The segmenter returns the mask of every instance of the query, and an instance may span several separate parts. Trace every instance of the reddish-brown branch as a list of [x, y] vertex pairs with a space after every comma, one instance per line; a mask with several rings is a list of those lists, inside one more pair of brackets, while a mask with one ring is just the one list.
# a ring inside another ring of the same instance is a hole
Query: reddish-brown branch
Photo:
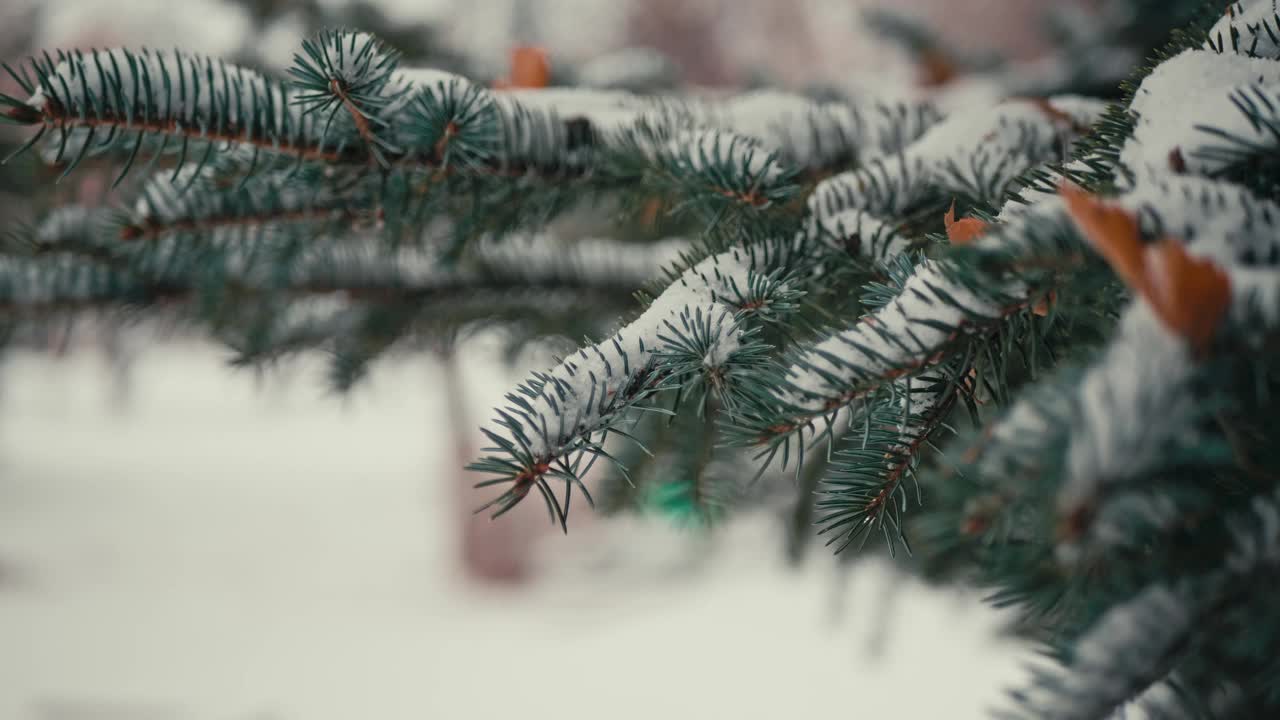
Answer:
[[352, 153], [320, 148], [318, 144], [291, 141], [286, 138], [256, 135], [247, 129], [242, 129], [233, 125], [225, 128], [210, 128], [203, 132], [197, 127], [180, 124], [176, 118], [152, 119], [136, 116], [131, 119], [118, 117], [104, 110], [96, 116], [80, 116], [67, 113], [58, 103], [48, 102], [39, 112], [40, 116], [32, 119], [27, 114], [15, 115], [10, 111], [5, 114], [28, 124], [42, 123], [48, 128], [69, 129], [79, 127], [112, 127], [124, 130], [135, 130], [151, 133], [186, 137], [192, 139], [251, 145], [263, 149], [304, 159], [319, 160], [330, 162], [353, 161], [365, 157], [355, 158]]
[[913, 459], [927, 441], [932, 433], [939, 425], [956, 400], [958, 390], [953, 388], [946, 397], [940, 399], [918, 426], [912, 429], [917, 434], [911, 441], [895, 449], [891, 455], [896, 455], [897, 460], [885, 478], [880, 491], [862, 509], [869, 523], [871, 518], [885, 507], [910, 468]]
[[345, 89], [343, 82], [335, 78], [330, 81], [330, 89], [341, 102], [350, 115], [359, 135], [372, 151], [376, 144], [376, 139], [368, 119], [355, 102], [351, 100]]
[[12, 106], [6, 109], [0, 114], [19, 123], [30, 125], [40, 123], [44, 117], [42, 113], [36, 108], [24, 104]]
[[934, 409], [926, 423], [920, 427], [916, 428], [917, 436], [907, 444], [895, 451], [898, 457], [898, 461], [886, 476], [881, 491], [864, 507], [864, 512], [869, 515], [880, 509], [896, 489], [910, 467], [912, 459], [928, 439], [932, 431], [937, 427], [936, 421], [940, 419], [952, 405], [949, 399]]
[[[811, 412], [784, 423], [779, 423], [766, 428], [756, 440], [756, 444], [763, 445], [773, 442], [780, 438], [812, 426], [816, 419], [867, 396], [878, 390], [882, 385], [910, 374], [936, 365], [946, 358], [951, 345], [963, 335], [978, 334], [984, 338], [994, 332], [999, 323], [1018, 312], [1028, 309], [1033, 304], [1029, 299], [1002, 308], [1000, 313], [980, 324], [975, 322], [962, 322], [937, 348], [933, 353], [921, 359], [891, 368], [879, 375], [871, 382], [861, 384], [857, 387], [835, 397], [829, 398], [824, 402], [821, 411]], [[874, 316], [867, 316], [862, 322], [875, 322]], [[981, 332], [972, 333], [975, 328]]]
[[432, 149], [433, 153], [433, 161], [438, 164], [443, 163], [448, 146], [454, 136], [458, 133], [459, 129], [455, 122], [449, 122], [446, 126], [444, 132], [434, 145]]
[[743, 204], [758, 208], [766, 205], [770, 202], [769, 199], [761, 195], [755, 191], [743, 192], [726, 189], [718, 189], [717, 194]]

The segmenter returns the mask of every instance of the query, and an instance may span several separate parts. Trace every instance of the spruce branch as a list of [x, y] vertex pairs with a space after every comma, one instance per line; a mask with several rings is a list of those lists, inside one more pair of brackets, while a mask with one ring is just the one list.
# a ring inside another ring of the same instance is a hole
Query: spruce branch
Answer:
[[721, 129], [752, 138], [779, 153], [779, 158], [789, 165], [805, 169], [811, 176], [858, 166], [879, 156], [900, 151], [940, 120], [939, 112], [929, 102], [890, 102], [874, 98], [854, 98], [846, 102], [818, 102], [795, 94], [761, 90], [731, 97], [721, 102], [687, 102], [668, 106], [668, 111], [684, 114], [686, 124]]
[[1260, 85], [1271, 86], [1280, 81], [1280, 69], [1275, 62], [1254, 59], [1232, 53], [1219, 54], [1212, 51], [1189, 49], [1162, 63], [1140, 83], [1129, 110], [1135, 119], [1132, 136], [1125, 141], [1120, 156], [1121, 163], [1132, 173], [1140, 173], [1150, 168], [1167, 172], [1215, 175], [1231, 172], [1233, 167], [1267, 147], [1275, 147], [1276, 139], [1265, 120], [1273, 114], [1267, 94], [1253, 89]]
[[262, 173], [238, 182], [223, 178], [228, 172], [213, 172], [208, 168], [198, 174], [189, 166], [174, 174], [163, 172], [152, 176], [140, 188], [133, 209], [121, 221], [117, 236], [124, 241], [151, 241], [173, 235], [190, 237], [204, 243], [217, 242], [229, 233], [250, 236], [290, 226], [301, 226], [297, 230], [315, 236], [352, 226], [359, 220], [371, 220], [375, 210], [371, 206], [378, 193], [377, 178], [331, 179], [316, 171], [295, 172], [282, 170]]
[[906, 146], [901, 152], [872, 161], [865, 166], [823, 181], [809, 200], [810, 211], [818, 218], [855, 207], [882, 216], [897, 217], [930, 200], [958, 194], [980, 202], [999, 203], [1012, 187], [1012, 183], [1033, 166], [1069, 155], [1071, 141], [1088, 130], [1106, 108], [1103, 104], [1072, 98], [1052, 98], [1040, 101], [1018, 100], [954, 115], [930, 128], [920, 139]]
[[1012, 289], [976, 286], [958, 276], [953, 265], [929, 259], [919, 266], [894, 299], [864, 317], [858, 324], [794, 355], [785, 378], [766, 408], [757, 411], [758, 420], [734, 430], [739, 440], [773, 446], [812, 427], [813, 423], [858, 400], [874, 395], [887, 383], [923, 372], [960, 350], [973, 337], [981, 338], [996, 329], [1004, 319], [1026, 308], [1026, 300], [1018, 299]]
[[500, 150], [503, 118], [491, 93], [459, 76], [428, 69], [407, 69], [399, 71], [397, 78], [419, 89], [410, 102], [403, 142], [408, 142], [426, 156], [428, 164], [447, 172], [456, 165], [471, 173], [493, 165]]
[[[1232, 628], [1243, 619], [1256, 617], [1258, 602], [1267, 602], [1271, 580], [1280, 562], [1280, 511], [1274, 491], [1254, 498], [1248, 511], [1231, 515], [1225, 523], [1232, 537], [1225, 562], [1207, 573], [1188, 576], [1169, 584], [1153, 583], [1129, 599], [1112, 607], [1077, 640], [1073, 649], [1062, 658], [1061, 668], [1036, 670], [1029, 687], [1011, 694], [1021, 710], [1039, 717], [1061, 719], [1103, 719], [1113, 717], [1128, 703], [1135, 700], [1149, 708], [1156, 708], [1157, 688], [1167, 680], [1185, 679], [1186, 671], [1199, 675], [1197, 652], [1237, 665], [1234, 677], [1246, 678], [1257, 685], [1248, 688], [1245, 696], [1261, 696], [1274, 681], [1265, 674], [1270, 657], [1230, 650]], [[1192, 696], [1177, 699], [1160, 696], [1161, 705], [1172, 705], [1176, 712], [1194, 716], [1193, 706], [1210, 699]], [[1277, 630], [1264, 623], [1259, 631], [1273, 643]], [[1241, 698], [1233, 698], [1215, 705], [1240, 704]], [[1209, 674], [1218, 675], [1219, 668], [1209, 668]]]
[[[781, 444], [786, 460], [792, 435], [805, 433], [822, 417], [830, 428], [830, 415], [850, 403], [877, 393], [887, 382], [918, 373], [952, 355], [976, 336], [977, 345], [1000, 331], [1006, 319], [1028, 308], [1027, 289], [1019, 282], [981, 271], [975, 275], [952, 263], [928, 261], [920, 265], [895, 296], [852, 327], [796, 355], [782, 389], [753, 414], [752, 420], [731, 430], [736, 440], [767, 445], [770, 458]], [[989, 182], [974, 175], [971, 182], [948, 185], [966, 179], [953, 157], [938, 152], [939, 142], [929, 140], [937, 134], [954, 143], [954, 137], [942, 134], [949, 122], [940, 124], [895, 159], [873, 163], [872, 167], [823, 182], [810, 199], [811, 227], [822, 233], [844, 233], [844, 218], [871, 205], [879, 212], [901, 213], [940, 186], [984, 199], [1003, 196], [1011, 179], [1062, 146], [1063, 132], [1078, 132], [1083, 125], [1072, 113], [1049, 104], [1022, 102], [964, 118], [958, 126], [977, 129], [981, 136], [1008, 137], [1004, 159], [989, 168], [988, 155], [967, 155], [975, 172], [991, 171], [1007, 180]], [[1089, 118], [1101, 106], [1063, 105]], [[886, 231], [882, 223], [874, 229], [873, 241]], [[848, 219], [860, 225], [865, 219], [856, 214]], [[898, 244], [888, 252], [904, 249]]]
[[[57, 62], [46, 53], [16, 70], [4, 66], [29, 96], [26, 100], [4, 95], [7, 117], [23, 124], [40, 126], [24, 148], [29, 147], [51, 132], [56, 134], [55, 163], [66, 163], [68, 173], [88, 155], [101, 153], [126, 142], [128, 157], [115, 182], [125, 177], [148, 139], [159, 138], [158, 156], [168, 149], [171, 141], [178, 143], [179, 166], [195, 156], [191, 142], [205, 143], [197, 169], [211, 160], [216, 143], [230, 143], [250, 147], [256, 159], [260, 153], [306, 160], [340, 161], [359, 151], [343, 141], [326, 146], [314, 120], [293, 109], [291, 89], [258, 73], [217, 60], [179, 51], [117, 50], [58, 52]], [[74, 131], [82, 133], [73, 144], [74, 156], [66, 152]]]
[[[113, 50], [43, 56], [12, 72], [28, 99], [4, 96], [5, 117], [39, 127], [23, 150], [51, 136], [47, 159], [71, 172], [85, 157], [124, 147], [121, 181], [144, 153], [190, 181], [218, 165], [214, 174], [239, 177], [236, 192], [215, 184], [229, 213], [206, 208], [183, 217], [170, 213], [174, 226], [138, 222], [124, 231], [131, 236], [219, 233], [222, 225], [248, 229], [295, 224], [305, 233], [316, 219], [348, 224], [373, 213], [397, 234], [438, 214], [452, 218], [458, 246], [481, 234], [534, 227], [591, 198], [635, 188], [666, 196], [675, 212], [696, 210], [708, 224], [707, 234], [728, 236], [750, 226], [764, 212], [777, 231], [790, 223], [785, 206], [799, 193], [798, 179], [901, 148], [936, 121], [938, 113], [925, 103], [818, 102], [797, 96], [763, 93], [699, 102], [616, 93], [575, 91], [491, 92], [447, 72], [399, 67], [396, 53], [368, 34], [331, 30], [305, 43], [288, 84], [218, 61], [178, 52]], [[298, 210], [270, 200], [263, 209], [236, 200], [258, 172], [275, 176], [273, 182], [315, 183], [313, 169], [328, 165], [341, 177], [368, 167], [372, 161], [389, 174], [380, 186], [348, 184], [342, 196]]]
[[1255, 58], [1280, 59], [1280, 12], [1273, 0], [1243, 0], [1228, 3], [1227, 9], [1207, 32], [1208, 37], [1203, 46], [1218, 53], [1233, 53]]
[[[1027, 448], [1028, 436], [1044, 435], [1032, 445], [1065, 447], [1057, 496], [1061, 539], [1073, 543], [1087, 530], [1114, 537], [1114, 529], [1093, 526], [1100, 504], [1119, 487], [1162, 471], [1198, 462], [1218, 462], [1224, 453], [1214, 452], [1201, 429], [1216, 407], [1195, 391], [1203, 376], [1199, 367], [1207, 359], [1156, 310], [1150, 297], [1124, 314], [1118, 334], [1101, 361], [1082, 376], [1064, 375], [1067, 385], [1059, 393], [1034, 395], [1009, 414], [1021, 421], [1000, 423], [999, 432], [983, 449], [1004, 458], [1043, 455]], [[1251, 267], [1260, 255], [1256, 242], [1272, 243], [1267, 215], [1254, 199], [1238, 192], [1213, 192], [1212, 181], [1178, 179], [1186, 195], [1166, 185], [1161, 192], [1135, 191], [1119, 200], [1122, 205], [1144, 208], [1160, 227], [1178, 227], [1191, 231], [1190, 251], [1225, 263], [1233, 297], [1229, 312], [1221, 320], [1236, 333], [1274, 333], [1275, 316], [1259, 309], [1258, 298], [1274, 297], [1275, 272]], [[1036, 408], [1048, 397], [1067, 407], [1051, 416]], [[1229, 217], [1237, 229], [1234, 233], [1203, 233]], [[1024, 473], [1015, 462], [1002, 470]], [[1004, 442], [1014, 443], [1008, 452], [995, 449]], [[1149, 202], [1158, 196], [1165, 212]]]
[[750, 246], [712, 256], [685, 271], [640, 317], [603, 342], [581, 349], [549, 373], [538, 373], [507, 398], [511, 405], [498, 411], [497, 430], [482, 429], [496, 445], [494, 454], [470, 465], [471, 469], [497, 476], [476, 486], [508, 485], [504, 492], [481, 509], [496, 507], [495, 516], [508, 512], [536, 487], [543, 494], [552, 518], [564, 527], [566, 516], [548, 481], [563, 481], [566, 505], [574, 487], [586, 490], [581, 479], [592, 463], [583, 464], [585, 457], [614, 459], [602, 444], [610, 433], [628, 435], [619, 428], [631, 410], [657, 409], [644, 403], [659, 392], [675, 391], [678, 398], [689, 391], [716, 398], [727, 411], [738, 404], [738, 383], [761, 371], [767, 349], [747, 321], [770, 312], [776, 298], [752, 296], [752, 289], [772, 289], [779, 303], [790, 303], [792, 295], [784, 283], [761, 283], [755, 279], [760, 255]]
[[1248, 129], [1244, 131], [1232, 128], [1230, 123], [1223, 127], [1204, 125], [1197, 127], [1201, 132], [1214, 138], [1218, 142], [1206, 142], [1192, 150], [1192, 157], [1213, 169], [1209, 172], [1210, 177], [1225, 178], [1265, 191], [1273, 188], [1280, 179], [1280, 168], [1276, 164], [1277, 147], [1280, 143], [1280, 110], [1277, 106], [1277, 99], [1270, 96], [1264, 87], [1255, 85], [1233, 90], [1228, 99], [1248, 124]]
[[809, 237], [814, 238], [830, 249], [856, 256], [863, 256], [875, 261], [890, 261], [904, 254], [912, 246], [912, 241], [903, 235], [899, 227], [857, 208], [809, 215], [805, 232]]
[[820, 535], [831, 534], [828, 545], [835, 545], [837, 553], [879, 531], [883, 533], [891, 551], [900, 543], [908, 549], [903, 518], [908, 504], [907, 481], [914, 478], [921, 453], [956, 401], [959, 385], [945, 378], [922, 378], [915, 381], [907, 380], [897, 386], [894, 400], [872, 409], [860, 419], [861, 428], [851, 427], [832, 459], [828, 473], [820, 483], [817, 525], [821, 526]]
[[[446, 336], [458, 328], [481, 322], [532, 322], [550, 328], [569, 317], [583, 319], [627, 308], [635, 291], [661, 272], [662, 265], [688, 245], [679, 239], [646, 246], [589, 238], [568, 246], [549, 236], [480, 243], [461, 266], [443, 268], [431, 254], [409, 249], [394, 252], [366, 238], [346, 239], [310, 237], [303, 247], [291, 242], [246, 245], [239, 237], [190, 249], [182, 237], [156, 239], [142, 247], [118, 241], [118, 220], [111, 211], [90, 211], [72, 206], [53, 214], [40, 225], [9, 232], [0, 248], [7, 262], [2, 272], [6, 314], [15, 321], [85, 310], [158, 306], [187, 309], [190, 317], [237, 347], [242, 362], [272, 359], [299, 349], [353, 347], [342, 335], [363, 332], [360, 327], [338, 323], [311, 324], [303, 340], [276, 340], [275, 312], [243, 312], [255, 302], [278, 309], [281, 317], [290, 315], [290, 306], [323, 297], [353, 317], [366, 314], [396, 315], [405, 319], [391, 340], [423, 334]], [[594, 312], [574, 311], [573, 302], [586, 300]], [[253, 331], [259, 319], [269, 325]]]
[[701, 413], [687, 413], [674, 419], [672, 440], [663, 452], [661, 465], [652, 469], [649, 482], [640, 488], [642, 507], [652, 508], [682, 527], [708, 527], [723, 518], [728, 511], [734, 489], [730, 480], [717, 465], [715, 450], [719, 411], [713, 408]]
[[[1077, 644], [1066, 673], [1039, 669], [1029, 689], [1010, 693], [1024, 712], [1036, 717], [1054, 720], [1105, 720], [1130, 700], [1164, 677], [1186, 649], [1198, 603], [1189, 588], [1175, 590], [1155, 585], [1127, 603], [1112, 608]], [[1025, 717], [1023, 713], [1004, 713], [1004, 718]]]
[[314, 113], [325, 117], [321, 140], [322, 145], [333, 126], [334, 115], [346, 111], [355, 130], [373, 158], [385, 170], [389, 165], [385, 152], [397, 154], [401, 151], [387, 138], [393, 120], [386, 112], [393, 100], [386, 92], [398, 65], [398, 54], [387, 48], [374, 36], [354, 31], [331, 30], [321, 33], [316, 39], [303, 41], [304, 55], [295, 55], [293, 67], [289, 70], [299, 94], [291, 101], [302, 108], [304, 115]]

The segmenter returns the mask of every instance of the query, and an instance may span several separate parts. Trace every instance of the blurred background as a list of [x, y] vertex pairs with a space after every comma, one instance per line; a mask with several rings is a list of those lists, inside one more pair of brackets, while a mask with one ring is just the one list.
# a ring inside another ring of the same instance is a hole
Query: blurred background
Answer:
[[[4, 356], [0, 379], [0, 720], [275, 720], [473, 718], [789, 717], [816, 712], [930, 718], [982, 717], [1017, 673], [1024, 649], [1002, 637], [1000, 618], [973, 594], [916, 581], [873, 542], [856, 562], [836, 562], [821, 545], [803, 552], [788, 506], [767, 502], [717, 525], [683, 522], [657, 505], [603, 518], [580, 512], [564, 537], [531, 502], [495, 524], [470, 512], [484, 499], [462, 468], [482, 443], [477, 428], [503, 393], [530, 370], [549, 364], [554, 343], [525, 344], [514, 354], [502, 330], [465, 332], [443, 348], [386, 359], [348, 396], [330, 392], [321, 360], [308, 358], [263, 371], [231, 369], [221, 347], [152, 324], [54, 326]], [[306, 35], [335, 24], [374, 31], [406, 53], [405, 65], [444, 66], [491, 82], [518, 71], [511, 51], [534, 46], [549, 56], [552, 80], [600, 86], [696, 86], [725, 91], [767, 85], [803, 92], [852, 93], [872, 82], [904, 93], [937, 89], [942, 104], [983, 98], [992, 85], [955, 79], [965, 69], [1050, 67], [1078, 19], [1114, 9], [1102, 0], [892, 0], [893, 18], [867, 13], [877, 3], [842, 0], [389, 0], [376, 2], [252, 0], [6, 0], [0, 8], [0, 56], [13, 61], [38, 48], [174, 45], [283, 73]], [[13, 222], [28, 215], [35, 186], [59, 201], [103, 199], [107, 175], [82, 172], [50, 191], [52, 171], [21, 161], [0, 175], [0, 213]], [[1109, 46], [1089, 78], [1110, 88], [1148, 48], [1140, 41]]]

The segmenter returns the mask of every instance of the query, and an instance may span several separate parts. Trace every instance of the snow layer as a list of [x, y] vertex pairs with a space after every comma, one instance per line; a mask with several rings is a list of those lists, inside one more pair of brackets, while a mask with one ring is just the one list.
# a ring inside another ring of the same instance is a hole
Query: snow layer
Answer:
[[623, 287], [627, 286], [638, 287], [661, 277], [665, 269], [673, 266], [691, 246], [688, 240], [681, 238], [670, 238], [653, 242], [624, 242], [603, 238], [585, 238], [569, 241], [548, 232], [498, 238], [484, 237], [476, 243], [475, 250], [481, 264], [488, 268], [498, 268], [532, 277], [578, 276], [585, 278], [594, 278]]
[[720, 132], [746, 138], [780, 157], [786, 164], [814, 168], [896, 152], [937, 121], [937, 115], [930, 105], [918, 103], [891, 103], [872, 100], [843, 102], [819, 102], [797, 94], [774, 91], [756, 91], [714, 98], [643, 96], [616, 89], [555, 88], [495, 91], [500, 105], [511, 115], [519, 106], [537, 114], [564, 119], [582, 118], [606, 138], [614, 137], [642, 121], [682, 133]]
[[49, 248], [69, 246], [82, 246], [87, 243], [93, 243], [98, 240], [96, 231], [105, 218], [105, 211], [81, 205], [68, 205], [55, 208], [36, 227], [33, 239], [37, 245]]
[[[1150, 473], [1168, 459], [1172, 450], [1196, 443], [1195, 422], [1200, 401], [1190, 386], [1197, 365], [1183, 340], [1168, 331], [1141, 299], [1124, 314], [1119, 332], [1101, 361], [1088, 372], [1078, 390], [1066, 476], [1058, 501], [1067, 510], [1089, 504], [1103, 485], [1119, 483]], [[1166, 233], [1186, 238], [1190, 254], [1212, 260], [1227, 272], [1231, 282], [1232, 300], [1227, 322], [1246, 340], [1280, 324], [1280, 251], [1277, 247], [1275, 224], [1280, 217], [1280, 208], [1230, 184], [1196, 177], [1150, 177], [1117, 201], [1149, 221], [1157, 221]]]
[[931, 194], [945, 195], [960, 194], [993, 201], [1001, 199], [1011, 181], [1033, 166], [1065, 155], [1070, 139], [1102, 116], [1105, 103], [1072, 96], [1053, 98], [1043, 103], [1021, 100], [1009, 101], [993, 107], [978, 107], [952, 115], [927, 131], [900, 154], [878, 160], [866, 167], [831, 177], [819, 185], [809, 202], [811, 211], [829, 213], [853, 207], [891, 216], [900, 214]]
[[330, 64], [331, 76], [352, 85], [367, 81], [372, 77], [385, 76], [385, 67], [391, 60], [381, 41], [371, 33], [343, 31], [335, 34], [334, 38], [336, 42], [331, 46], [327, 43], [321, 44], [320, 49]]
[[1233, 54], [1190, 49], [1160, 64], [1140, 85], [1130, 109], [1137, 117], [1135, 132], [1122, 149], [1121, 162], [1133, 172], [1168, 171], [1179, 165], [1185, 165], [1185, 172], [1209, 174], [1224, 167], [1222, 159], [1202, 156], [1202, 149], [1222, 146], [1227, 142], [1207, 132], [1202, 128], [1215, 128], [1263, 148], [1276, 146], [1276, 138], [1261, 128], [1254, 128], [1231, 101], [1233, 93], [1256, 86], [1270, 93], [1280, 84], [1280, 63]]
[[556, 87], [537, 89], [511, 89], [496, 93], [498, 97], [513, 100], [531, 110], [564, 120], [585, 119], [599, 132], [618, 131], [633, 124], [652, 106], [650, 102], [641, 97], [627, 92], [610, 90]]
[[398, 67], [392, 75], [392, 81], [403, 84], [431, 90], [446, 86], [456, 82], [462, 82], [470, 84], [469, 80], [460, 75], [446, 71], [433, 68]]
[[1194, 442], [1193, 421], [1200, 403], [1188, 385], [1196, 366], [1184, 341], [1170, 333], [1143, 302], [1137, 302], [1125, 313], [1120, 330], [1100, 362], [1088, 372], [1078, 388], [1064, 480], [1059, 496], [1059, 506], [1068, 512], [1088, 504], [1103, 485], [1121, 483], [1152, 471], [1168, 458], [1171, 449]]
[[1132, 599], [1107, 611], [1076, 644], [1069, 670], [1043, 679], [1024, 695], [1023, 706], [1043, 720], [1082, 720], [1110, 716], [1110, 712], [1164, 674], [1162, 670], [1168, 653], [1173, 650], [1188, 630], [1193, 617], [1191, 601], [1184, 592], [1178, 592], [1157, 584], [1148, 588]]
[[699, 110], [700, 121], [760, 140], [790, 162], [807, 167], [821, 167], [837, 162], [856, 162], [900, 150], [937, 121], [937, 114], [926, 104], [890, 103], [870, 98], [845, 102], [817, 102], [804, 96], [773, 90], [761, 90], [730, 97], [722, 101], [709, 103]]
[[697, 172], [708, 171], [715, 172], [722, 168], [727, 169], [733, 179], [745, 179], [750, 186], [765, 186], [779, 178], [785, 170], [774, 152], [751, 138], [722, 130], [702, 129], [680, 132], [666, 144], [663, 154], [669, 160]]
[[[638, 720], [724, 714], [743, 720], [826, 715], [846, 709], [850, 690], [862, 693], [864, 713], [976, 720], [1018, 674], [1019, 650], [1000, 630], [1003, 620], [977, 597], [926, 585], [876, 559], [841, 569], [824, 556], [795, 569], [780, 561], [780, 530], [771, 516], [741, 516], [713, 534], [677, 532], [661, 522], [622, 517], [593, 525], [589, 511], [578, 516], [568, 537], [532, 535], [546, 525], [544, 508], [526, 504], [496, 524], [466, 517], [481, 495], [457, 469], [457, 444], [483, 440], [450, 432], [493, 406], [515, 375], [487, 341], [463, 345], [460, 409], [447, 407], [443, 390], [452, 380], [430, 355], [387, 359], [355, 393], [340, 400], [325, 392], [325, 363], [307, 357], [257, 384], [252, 374], [229, 370], [219, 347], [128, 337], [147, 346], [124, 371], [102, 353], [80, 349], [55, 359], [45, 353], [15, 352], [3, 364], [0, 445], [6, 468], [0, 486], [0, 716], [208, 720], [388, 720], [530, 718]], [[458, 571], [459, 524], [468, 522], [496, 547], [534, 549], [534, 581], [507, 589], [468, 585]], [[571, 666], [576, 678], [571, 691], [551, 693]], [[502, 692], [493, 692], [495, 662], [505, 667]], [[921, 672], [936, 679], [928, 693], [915, 692]], [[662, 691], [637, 692], [638, 677]]]
[[1280, 56], [1280, 0], [1244, 0], [1230, 3], [1226, 12], [1208, 32], [1209, 40], [1204, 44], [1205, 49], [1256, 57], [1276, 59]]
[[279, 176], [263, 174], [249, 180], [246, 184], [247, 192], [237, 192], [214, 186], [219, 173], [228, 174], [228, 169], [234, 172], [234, 161], [199, 168], [194, 164], [188, 164], [175, 174], [166, 170], [153, 174], [142, 186], [134, 203], [131, 222], [144, 225], [150, 223], [164, 224], [212, 217], [225, 218], [252, 215], [270, 208], [282, 217], [288, 213], [313, 209], [331, 212], [339, 211], [348, 201], [338, 199], [328, 187], [307, 186], [298, 181], [281, 180]]
[[762, 141], [803, 166], [819, 164], [847, 150], [851, 140], [851, 128], [846, 125], [851, 116], [835, 113], [833, 106], [819, 104], [801, 96], [777, 91], [753, 91], [727, 99], [718, 110], [718, 117], [713, 124]]
[[869, 385], [875, 388], [894, 375], [925, 365], [931, 356], [964, 330], [965, 325], [975, 318], [999, 316], [1001, 309], [980, 298], [953, 278], [954, 269], [941, 262], [928, 259], [918, 267], [897, 298], [865, 317], [851, 329], [835, 334], [802, 354], [788, 371], [787, 388], [777, 395], [788, 408], [814, 415], [832, 411], [849, 402]]
[[407, 107], [419, 92], [425, 92], [441, 98], [450, 93], [455, 97], [462, 97], [473, 85], [470, 80], [460, 75], [432, 68], [397, 68], [392, 74], [384, 94], [390, 98], [384, 113], [388, 117], [393, 117]]
[[1232, 183], [1191, 175], [1149, 171], [1141, 174], [1128, 191], [1116, 198], [1116, 203], [1137, 214], [1140, 220], [1149, 224], [1151, 233], [1174, 237], [1193, 245], [1195, 254], [1213, 259], [1223, 265], [1264, 265], [1273, 267], [1280, 263], [1280, 205], [1270, 200], [1261, 199], [1247, 189]]
[[858, 209], [847, 209], [835, 213], [814, 215], [809, 218], [806, 235], [817, 240], [830, 249], [868, 257], [875, 260], [888, 260], [899, 255], [910, 247], [910, 241], [899, 233], [897, 227]]
[[747, 252], [737, 249], [709, 257], [684, 272], [637, 318], [608, 339], [578, 351], [548, 373], [535, 376], [534, 384], [542, 388], [530, 401], [534, 410], [522, 415], [522, 432], [530, 454], [540, 461], [552, 461], [571, 451], [584, 438], [604, 428], [644, 391], [655, 386], [659, 379], [652, 376], [654, 366], [665, 353], [677, 351], [677, 334], [694, 336], [690, 324], [700, 317], [710, 331], [703, 361], [708, 369], [721, 369], [738, 349], [742, 330], [735, 316], [738, 308], [735, 304], [748, 287], [756, 263]]
[[1252, 510], [1252, 527], [1234, 527], [1235, 549], [1226, 562], [1232, 572], [1241, 575], [1247, 575], [1266, 565], [1274, 565], [1280, 558], [1280, 492], [1273, 492], [1270, 497], [1259, 497], [1254, 500]]
[[[311, 122], [292, 104], [283, 85], [270, 81], [257, 72], [217, 60], [174, 50], [145, 50], [132, 52], [117, 48], [78, 54], [76, 61], [66, 60], [57, 63], [50, 85], [69, 106], [65, 108], [67, 116], [98, 116], [100, 106], [105, 113], [117, 117], [141, 117], [149, 80], [154, 108], [145, 118], [151, 120], [172, 119], [180, 125], [208, 131], [233, 129], [244, 133], [244, 128], [208, 127], [214, 113], [238, 123], [239, 119], [261, 114], [274, 130], [283, 132], [286, 118], [294, 129], [309, 127]], [[30, 105], [43, 108], [51, 100], [42, 87], [26, 101]]]

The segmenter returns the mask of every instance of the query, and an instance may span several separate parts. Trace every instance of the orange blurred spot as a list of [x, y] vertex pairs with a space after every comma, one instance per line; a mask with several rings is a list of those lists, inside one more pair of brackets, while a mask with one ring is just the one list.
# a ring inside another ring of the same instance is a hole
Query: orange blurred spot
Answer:
[[644, 227], [652, 227], [656, 226], [660, 217], [663, 207], [663, 203], [661, 197], [652, 197], [646, 201], [641, 212], [641, 222]]
[[1032, 308], [1032, 312], [1039, 317], [1044, 317], [1048, 315], [1053, 305], [1056, 301], [1057, 294], [1055, 290], [1050, 290], [1048, 293], [1037, 301]]
[[493, 83], [496, 89], [514, 88], [542, 88], [550, 85], [551, 73], [549, 55], [544, 49], [534, 46], [517, 46], [510, 52], [510, 65], [508, 77]]
[[985, 234], [988, 224], [978, 218], [967, 218], [960, 220], [955, 219], [955, 200], [944, 216], [944, 224], [948, 238], [952, 244], [960, 246], [966, 245]]
[[926, 88], [934, 88], [946, 86], [959, 77], [961, 73], [953, 60], [942, 52], [936, 49], [928, 49], [921, 53], [918, 60], [919, 64], [920, 86]]
[[1136, 217], [1122, 208], [1107, 204], [1080, 188], [1064, 184], [1061, 190], [1069, 212], [1091, 245], [1109, 263], [1124, 282], [1146, 301], [1168, 329], [1187, 341], [1196, 353], [1201, 354], [1206, 351], [1231, 303], [1230, 279], [1224, 271], [1211, 261], [1191, 256], [1179, 240], [1167, 237], [1154, 244], [1144, 244]]

